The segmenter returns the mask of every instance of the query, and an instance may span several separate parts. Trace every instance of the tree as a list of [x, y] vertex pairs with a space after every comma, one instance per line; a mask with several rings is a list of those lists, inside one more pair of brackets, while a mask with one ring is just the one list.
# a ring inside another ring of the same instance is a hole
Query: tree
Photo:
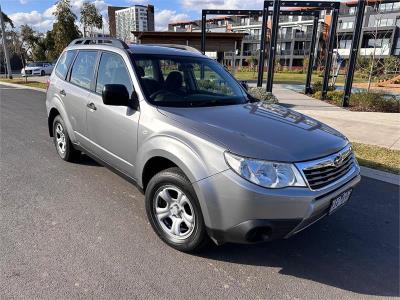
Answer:
[[32, 56], [34, 61], [45, 61], [47, 60], [46, 53], [46, 49], [45, 40], [43, 36], [39, 36], [41, 37], [38, 37], [38, 41], [32, 51]]
[[103, 25], [103, 22], [101, 14], [98, 11], [94, 4], [92, 3], [85, 2], [82, 6], [81, 11], [81, 15], [80, 20], [83, 26], [84, 36], [85, 38], [87, 33], [87, 28], [89, 28], [89, 35], [93, 35], [93, 28], [101, 29]]
[[38, 43], [40, 38], [39, 34], [35, 31], [28, 25], [22, 25], [21, 27], [20, 34], [21, 38], [22, 46], [25, 50], [26, 57], [32, 59], [33, 59], [33, 53], [34, 49]]
[[12, 20], [3, 12], [1, 12], [2, 14], [4, 23], [8, 24], [7, 23], [13, 28], [14, 28], [14, 25]]
[[369, 91], [371, 87], [372, 80], [376, 77], [384, 73], [385, 69], [384, 63], [382, 61], [379, 56], [384, 54], [385, 52], [389, 50], [390, 45], [389, 41], [391, 32], [387, 31], [382, 34], [379, 30], [379, 28], [384, 25], [380, 23], [384, 20], [382, 13], [381, 5], [383, 2], [382, 0], [378, 0], [375, 4], [373, 8], [376, 14], [375, 17], [375, 30], [371, 34], [370, 42], [373, 39], [373, 51], [371, 57], [371, 62], [369, 70], [367, 91]]
[[56, 9], [54, 13], [56, 18], [55, 22], [53, 26], [52, 35], [54, 39], [54, 52], [56, 56], [60, 55], [64, 48], [68, 46], [71, 41], [81, 36], [79, 29], [75, 23], [77, 18], [75, 14], [71, 11], [71, 7], [70, 0], [59, 0], [56, 5]]
[[9, 48], [11, 53], [11, 56], [15, 55], [19, 57], [21, 61], [22, 66], [25, 66], [26, 56], [26, 49], [25, 49], [20, 35], [17, 31], [13, 30], [7, 33], [9, 37], [8, 40], [10, 44]]
[[384, 74], [388, 75], [386, 74], [396, 73], [399, 68], [400, 64], [400, 58], [395, 56], [388, 56], [383, 59], [383, 64]]
[[52, 31], [47, 31], [47, 32], [43, 40], [44, 47], [46, 50], [45, 49], [46, 60], [51, 62], [52, 61], [56, 60], [58, 57], [58, 56], [55, 51], [55, 43], [53, 33]]

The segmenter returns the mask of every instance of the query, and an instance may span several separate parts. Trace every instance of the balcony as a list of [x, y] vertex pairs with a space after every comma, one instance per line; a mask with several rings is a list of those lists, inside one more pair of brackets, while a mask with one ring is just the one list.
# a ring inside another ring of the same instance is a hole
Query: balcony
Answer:
[[309, 49], [294, 49], [293, 51], [293, 55], [309, 55], [310, 51]]
[[291, 40], [293, 38], [293, 34], [292, 32], [288, 32], [283, 34], [282, 33], [278, 33], [278, 40]]
[[256, 56], [256, 52], [255, 51], [247, 50], [245, 51], [243, 51], [242, 56]]
[[[382, 48], [376, 48], [374, 51], [374, 48], [360, 48], [359, 53], [359, 55], [364, 56], [370, 57], [371, 56], [375, 53], [376, 56], [386, 56], [390, 55], [390, 48], [386, 47]], [[344, 49], [336, 49], [339, 54], [344, 57], [348, 57], [350, 54], [350, 49], [348, 48]]]
[[[258, 55], [256, 51], [248, 50], [246, 50], [241, 53], [236, 54], [236, 58], [243, 57], [256, 56]], [[227, 59], [233, 59], [234, 52], [232, 51], [228, 52], [224, 52], [224, 58]]]
[[246, 21], [248, 22], [232, 22], [232, 26], [235, 27], [243, 27], [247, 26], [262, 25], [262, 21], [258, 21], [252, 20], [250, 22]]
[[245, 41], [260, 41], [261, 39], [261, 35], [247, 35], [242, 39]]
[[279, 50], [277, 53], [277, 55], [285, 56], [286, 55], [290, 55], [291, 54], [291, 50]]
[[312, 37], [312, 33], [310, 32], [295, 32], [295, 33], [294, 37], [296, 38], [307, 39], [311, 39]]

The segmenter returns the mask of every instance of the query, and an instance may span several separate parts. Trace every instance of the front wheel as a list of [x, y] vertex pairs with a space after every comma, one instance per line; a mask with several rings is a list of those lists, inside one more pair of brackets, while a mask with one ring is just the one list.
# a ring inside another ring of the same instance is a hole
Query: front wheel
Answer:
[[43, 69], [41, 72], [41, 76], [45, 76], [45, 71]]
[[190, 182], [179, 168], [170, 168], [155, 175], [150, 181], [146, 189], [146, 211], [150, 222], [154, 230], [163, 241], [172, 247], [180, 251], [187, 252], [193, 252], [202, 249], [209, 241], [206, 231], [200, 206], [194, 191]]
[[62, 118], [58, 114], [55, 118], [53, 122], [53, 138], [54, 142], [57, 152], [61, 159], [71, 162], [76, 160], [80, 156], [80, 152], [75, 149], [74, 148], [70, 139], [64, 122]]

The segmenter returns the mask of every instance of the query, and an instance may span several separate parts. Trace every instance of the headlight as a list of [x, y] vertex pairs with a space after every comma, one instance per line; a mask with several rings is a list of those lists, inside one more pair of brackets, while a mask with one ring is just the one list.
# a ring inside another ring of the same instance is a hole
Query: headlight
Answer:
[[227, 163], [237, 174], [251, 182], [267, 188], [281, 188], [291, 186], [298, 186], [305, 187], [306, 185], [304, 180], [300, 173], [293, 164], [265, 161], [246, 158], [226, 152], [224, 154]]

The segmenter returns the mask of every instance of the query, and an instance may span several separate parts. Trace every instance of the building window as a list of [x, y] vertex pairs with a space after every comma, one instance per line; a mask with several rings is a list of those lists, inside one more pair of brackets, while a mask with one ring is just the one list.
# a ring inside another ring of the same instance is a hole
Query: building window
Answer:
[[342, 49], [349, 49], [351, 48], [351, 44], [352, 40], [350, 39], [341, 39], [339, 42], [339, 47], [337, 48]]
[[344, 21], [346, 22], [342, 22], [341, 25], [341, 29], [352, 29], [354, 24], [354, 22], [352, 21]]
[[400, 10], [400, 3], [396, 2], [392, 3], [384, 3], [380, 4], [378, 9], [379, 9], [380, 12], [388, 12], [398, 10]]
[[384, 32], [378, 34], [376, 37], [373, 33], [371, 33], [364, 35], [364, 38], [362, 44], [362, 48], [378, 48], [389, 49], [390, 47], [390, 38], [387, 37]]
[[395, 25], [395, 19], [393, 18], [386, 18], [382, 19], [375, 19], [372, 26], [374, 27], [391, 26]]

